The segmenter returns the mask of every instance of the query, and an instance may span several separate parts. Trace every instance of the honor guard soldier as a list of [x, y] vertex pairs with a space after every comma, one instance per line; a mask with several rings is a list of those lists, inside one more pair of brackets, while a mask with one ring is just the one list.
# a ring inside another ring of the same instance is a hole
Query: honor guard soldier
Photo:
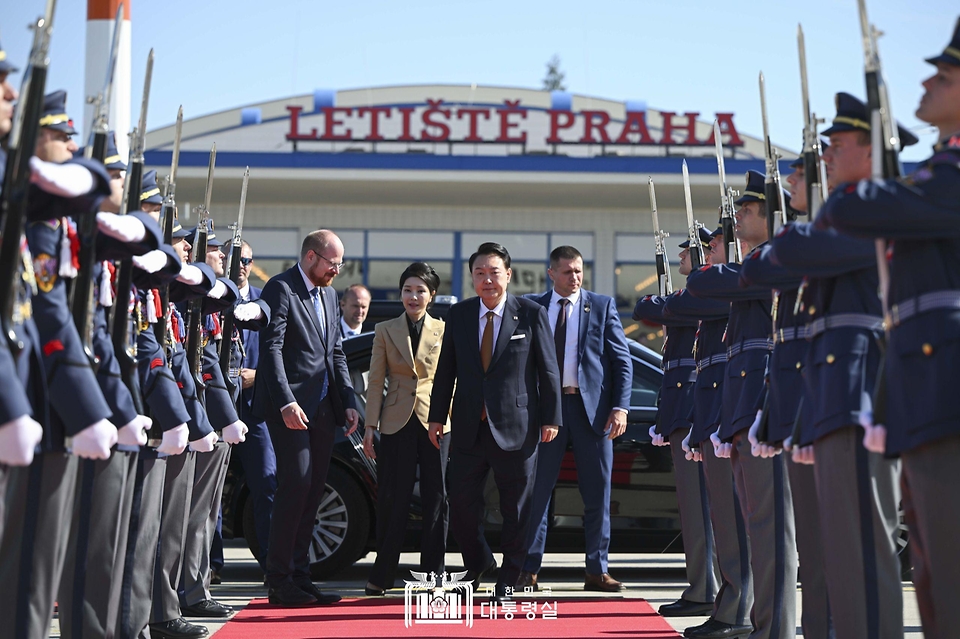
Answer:
[[[697, 373], [692, 414], [693, 427], [681, 445], [688, 459], [702, 461], [717, 561], [721, 581], [710, 618], [703, 624], [685, 629], [684, 636], [738, 637], [748, 635], [752, 629], [749, 618], [754, 602], [753, 585], [746, 525], [737, 494], [730, 460], [716, 455], [709, 437], [720, 428], [722, 416], [721, 405], [727, 358], [724, 338], [730, 313], [730, 303], [692, 296], [686, 288], [668, 299], [664, 309], [664, 317], [678, 319], [685, 318], [699, 321], [693, 349]], [[710, 236], [709, 264], [724, 264], [727, 260], [722, 229]]]
[[[764, 459], [752, 456], [748, 433], [765, 396], [764, 377], [772, 347], [771, 293], [769, 288], [740, 286], [740, 264], [728, 263], [706, 266], [688, 277], [688, 289], [692, 295], [732, 304], [726, 333], [727, 367], [721, 401], [722, 425], [711, 437], [717, 456], [730, 455], [740, 506], [747, 524], [754, 589], [754, 604], [751, 618], [754, 628], [751, 637], [795, 637], [797, 562], [791, 493], [783, 459], [777, 457]], [[768, 214], [773, 215], [772, 203], [768, 208], [764, 193], [765, 175], [750, 170], [743, 195], [737, 201], [735, 236], [753, 253], [768, 241]], [[694, 634], [699, 637], [713, 634]]]
[[[896, 542], [900, 495], [898, 463], [863, 449], [861, 419], [873, 413], [870, 398], [880, 361], [882, 317], [874, 242], [844, 235], [828, 225], [822, 212], [812, 223], [789, 225], [773, 240], [771, 260], [805, 279], [798, 308], [805, 316], [810, 347], [804, 374], [806, 384], [804, 406], [812, 408], [812, 433], [829, 606], [838, 637], [901, 637], [903, 633], [903, 607]], [[866, 105], [851, 95], [839, 92], [836, 97], [837, 112], [831, 127], [822, 132], [829, 137], [830, 146], [823, 154], [830, 188], [871, 177], [871, 127]], [[916, 143], [917, 139], [900, 126], [900, 139], [906, 144]]]
[[[204, 316], [202, 325], [202, 376], [204, 384], [204, 406], [212, 427], [222, 435], [211, 453], [197, 456], [190, 506], [186, 542], [183, 552], [184, 560], [181, 599], [181, 611], [184, 616], [222, 618], [232, 615], [233, 609], [212, 599], [209, 591], [211, 566], [210, 552], [219, 512], [223, 485], [230, 457], [230, 445], [242, 442], [248, 428], [237, 416], [235, 400], [226, 386], [219, 363], [218, 344], [222, 337], [218, 311], [231, 306], [239, 299], [239, 292], [235, 284], [224, 277], [222, 243], [211, 230], [207, 233], [205, 263], [217, 278], [216, 293], [212, 290], [204, 301]], [[196, 237], [197, 228], [191, 231], [191, 237]]]
[[[137, 413], [131, 392], [124, 383], [108, 327], [107, 311], [114, 306], [112, 274], [112, 261], [156, 250], [161, 243], [161, 232], [156, 222], [145, 213], [136, 211], [124, 216], [103, 212], [97, 214], [99, 233], [95, 243], [97, 256], [90, 275], [94, 284], [91, 326], [91, 347], [97, 363], [96, 372], [97, 381], [112, 412], [110, 421], [119, 427], [117, 448], [108, 460], [81, 460], [79, 469], [77, 493], [74, 504], [71, 536], [58, 598], [58, 608], [61, 634], [64, 638], [110, 636], [114, 635], [127, 532], [139, 447], [147, 443], [146, 431], [152, 424], [151, 419]], [[113, 135], [109, 137], [104, 163], [116, 187], [111, 190], [116, 197], [123, 191], [123, 172], [126, 168], [117, 151]], [[116, 200], [110, 208], [120, 207]]]
[[[750, 434], [753, 455], [764, 457], [780, 454], [785, 441], [793, 435], [803, 394], [803, 368], [809, 348], [804, 318], [795, 313], [797, 294], [802, 279], [770, 261], [771, 246], [767, 244], [743, 263], [740, 274], [741, 282], [747, 286], [767, 286], [778, 291], [774, 345], [767, 373], [768, 396], [765, 416], [765, 434], [759, 433], [761, 422], [757, 421]], [[823, 564], [823, 556], [814, 472], [811, 464], [801, 464], [788, 455], [786, 462], [792, 495], [798, 558], [798, 573], [803, 595], [801, 627], [806, 638], [824, 638], [833, 636]], [[799, 158], [789, 166], [794, 170], [786, 179], [789, 187], [791, 209], [807, 214], [807, 196], [803, 159]]]
[[925, 91], [915, 115], [938, 129], [939, 137], [932, 156], [902, 181], [849, 183], [838, 187], [824, 208], [824, 217], [838, 229], [856, 236], [891, 239], [888, 341], [886, 352], [887, 420], [870, 427], [880, 431], [873, 436], [872, 450], [882, 450], [884, 426], [886, 455], [900, 455], [903, 467], [904, 509], [910, 531], [910, 552], [924, 636], [947, 637], [956, 635], [955, 609], [960, 597], [956, 535], [960, 522], [960, 465], [960, 411], [956, 399], [960, 328], [960, 198], [960, 20], [944, 52], [927, 60], [937, 71], [922, 83]]
[[[637, 302], [632, 319], [664, 327], [663, 365], [664, 373], [658, 412], [658, 422], [650, 431], [654, 445], [670, 445], [675, 475], [688, 585], [677, 601], [660, 606], [659, 613], [664, 616], [688, 616], [709, 615], [713, 610], [718, 589], [715, 565], [713, 531], [710, 521], [703, 466], [691, 459], [687, 460], [681, 445], [692, 429], [694, 389], [697, 375], [693, 349], [698, 323], [696, 319], [664, 317], [664, 308], [670, 297], [680, 295], [680, 291], [667, 296], [648, 295]], [[680, 244], [680, 273], [685, 276], [690, 274], [689, 239]], [[705, 253], [709, 253], [709, 235], [702, 227], [699, 231]]]
[[76, 146], [70, 138], [75, 132], [65, 110], [66, 92], [59, 91], [45, 97], [35, 155], [31, 162], [34, 183], [40, 188], [32, 189], [26, 233], [38, 290], [32, 301], [32, 314], [38, 332], [42, 382], [47, 384], [49, 413], [40, 452], [29, 467], [9, 470], [5, 534], [0, 549], [0, 614], [16, 637], [47, 637], [69, 536], [78, 458], [106, 459], [117, 438], [117, 427], [108, 421], [110, 409], [101, 392], [67, 304], [67, 280], [76, 275], [72, 240], [76, 231], [68, 216], [93, 213], [101, 200], [109, 194], [109, 177], [99, 163], [71, 159]]

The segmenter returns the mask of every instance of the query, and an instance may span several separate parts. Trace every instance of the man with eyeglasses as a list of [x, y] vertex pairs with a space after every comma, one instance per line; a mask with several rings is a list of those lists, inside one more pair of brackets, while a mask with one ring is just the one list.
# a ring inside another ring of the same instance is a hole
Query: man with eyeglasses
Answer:
[[336, 291], [330, 286], [342, 267], [344, 247], [335, 232], [320, 229], [305, 236], [297, 265], [269, 279], [261, 294], [271, 310], [270, 323], [261, 331], [260, 342], [263, 352], [254, 384], [253, 413], [266, 421], [277, 458], [277, 487], [270, 527], [266, 565], [270, 603], [284, 608], [336, 603], [341, 597], [321, 591], [311, 580], [309, 554], [316, 516], [322, 499], [337, 426], [345, 426], [347, 436], [357, 428], [359, 417], [341, 340]]

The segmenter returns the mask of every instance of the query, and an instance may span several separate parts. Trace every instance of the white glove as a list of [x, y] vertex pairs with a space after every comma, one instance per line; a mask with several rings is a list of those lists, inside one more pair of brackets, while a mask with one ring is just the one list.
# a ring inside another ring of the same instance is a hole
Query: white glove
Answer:
[[90, 192], [95, 184], [94, 176], [87, 168], [78, 164], [61, 164], [43, 161], [35, 156], [30, 158], [31, 177], [30, 181], [47, 193], [67, 198], [74, 198]]
[[111, 452], [111, 448], [117, 443], [118, 437], [117, 427], [108, 420], [103, 419], [87, 427], [72, 438], [72, 448], [71, 453], [84, 459], [109, 459]]
[[762, 411], [758, 411], [757, 415], [748, 432], [748, 439], [751, 445], [751, 452], [754, 457], [771, 458], [781, 453], [782, 449], [758, 440], [758, 432], [760, 427], [762, 415]]
[[215, 284], [211, 290], [207, 293], [207, 297], [214, 299], [221, 299], [228, 291], [227, 287], [221, 280], [217, 280]]
[[871, 412], [861, 412], [859, 421], [865, 432], [863, 440], [863, 445], [868, 451], [883, 454], [885, 451], [886, 429], [882, 424], [873, 424], [873, 416]]
[[254, 302], [246, 302], [238, 305], [234, 310], [234, 316], [237, 321], [246, 322], [263, 319], [265, 315], [261, 307]]
[[35, 446], [40, 442], [43, 436], [43, 427], [29, 415], [24, 415], [0, 425], [0, 464], [12, 466], [26, 466], [31, 464], [33, 459]]
[[121, 215], [105, 212], [98, 212], [96, 217], [99, 231], [119, 241], [126, 243], [140, 242], [146, 237], [146, 230], [141, 220], [131, 215]]
[[133, 266], [148, 273], [154, 273], [158, 271], [166, 265], [168, 258], [167, 254], [157, 248], [142, 255], [132, 257]]
[[199, 440], [189, 442], [189, 449], [192, 451], [202, 453], [208, 453], [213, 451], [219, 438], [216, 432], [212, 432]]
[[792, 456], [793, 454], [793, 461], [798, 464], [811, 465], [815, 463], [814, 453], [814, 449], [812, 445], [807, 446], [797, 446], [793, 447]]
[[118, 432], [118, 444], [128, 446], [143, 446], [148, 442], [147, 431], [152, 425], [152, 419], [142, 415], [137, 415], [135, 418], [120, 428]]
[[692, 449], [690, 446], [690, 441], [692, 433], [692, 428], [682, 441], [681, 446], [685, 454], [685, 458], [689, 461], [693, 461], [698, 462], [702, 461], [702, 454], [699, 449]]
[[664, 437], [660, 434], [656, 432], [656, 425], [652, 425], [648, 431], [654, 446], [665, 446], [669, 445], [669, 441], [664, 440]]
[[248, 428], [242, 420], [238, 420], [224, 428], [222, 431], [223, 440], [229, 444], [237, 444], [245, 442], [245, 436], [248, 432]]
[[188, 440], [189, 432], [186, 424], [182, 423], [174, 428], [163, 433], [161, 443], [157, 448], [157, 452], [169, 455], [177, 455], [183, 453], [188, 444]]
[[204, 280], [203, 272], [197, 267], [191, 264], [183, 264], [177, 279], [186, 284], [194, 286], [201, 284]]
[[732, 450], [732, 444], [728, 443], [722, 443], [716, 431], [710, 435], [710, 439], [714, 447], [715, 455], [718, 458], [730, 458]]

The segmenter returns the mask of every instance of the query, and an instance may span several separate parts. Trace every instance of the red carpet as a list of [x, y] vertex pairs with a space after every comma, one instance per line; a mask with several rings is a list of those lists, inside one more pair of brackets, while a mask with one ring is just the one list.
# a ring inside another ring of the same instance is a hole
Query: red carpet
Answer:
[[538, 606], [535, 612], [517, 600], [513, 619], [506, 619], [502, 609], [497, 609], [497, 619], [491, 619], [489, 603], [475, 603], [471, 628], [467, 626], [467, 613], [462, 609], [459, 621], [453, 614], [455, 623], [418, 623], [418, 609], [415, 602], [411, 605], [409, 627], [406, 625], [404, 599], [391, 597], [376, 599], [346, 599], [333, 606], [297, 609], [282, 609], [271, 606], [263, 599], [254, 600], [214, 635], [218, 639], [271, 639], [384, 638], [405, 637], [451, 639], [462, 637], [543, 638], [558, 639], [617, 638], [672, 639], [680, 636], [644, 600], [615, 598], [559, 599], [556, 605], [556, 619], [544, 619], [543, 603], [554, 604], [548, 597], [530, 601]]

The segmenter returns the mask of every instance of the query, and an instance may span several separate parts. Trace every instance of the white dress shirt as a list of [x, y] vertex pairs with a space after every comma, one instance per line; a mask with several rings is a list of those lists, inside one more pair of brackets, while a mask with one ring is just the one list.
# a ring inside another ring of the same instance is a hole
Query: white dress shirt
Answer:
[[350, 327], [341, 316], [340, 326], [342, 338], [344, 338], [356, 336], [361, 334], [362, 329], [362, 325], [355, 330]]
[[580, 315], [578, 305], [580, 298], [580, 289], [568, 297], [563, 297], [553, 289], [548, 310], [548, 316], [551, 333], [555, 333], [560, 310], [559, 300], [567, 299], [569, 303], [565, 306], [566, 314], [566, 332], [564, 356], [564, 366], [561, 372], [561, 387], [579, 387], [578, 377], [579, 359], [578, 343]]
[[240, 287], [239, 290], [240, 300], [245, 301], [250, 301], [250, 287], [249, 282], [246, 282], [243, 287]]

